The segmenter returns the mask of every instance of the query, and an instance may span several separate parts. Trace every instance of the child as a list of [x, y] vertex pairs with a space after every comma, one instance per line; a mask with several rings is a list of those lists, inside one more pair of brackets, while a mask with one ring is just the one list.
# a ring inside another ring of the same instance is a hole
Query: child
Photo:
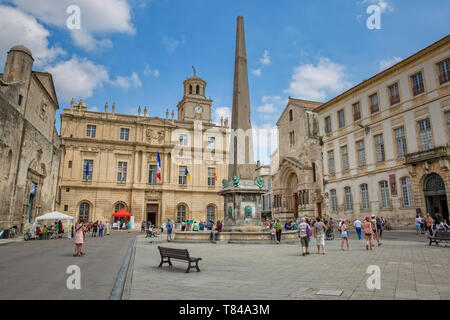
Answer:
[[271, 233], [271, 240], [275, 240], [276, 238], [276, 229], [274, 228], [272, 228]]

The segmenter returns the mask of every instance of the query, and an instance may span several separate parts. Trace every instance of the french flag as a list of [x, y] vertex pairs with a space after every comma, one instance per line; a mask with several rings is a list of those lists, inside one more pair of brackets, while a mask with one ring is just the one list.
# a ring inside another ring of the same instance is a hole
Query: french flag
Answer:
[[161, 178], [161, 161], [159, 151], [157, 154], [157, 177], [159, 180], [159, 181], [163, 180]]

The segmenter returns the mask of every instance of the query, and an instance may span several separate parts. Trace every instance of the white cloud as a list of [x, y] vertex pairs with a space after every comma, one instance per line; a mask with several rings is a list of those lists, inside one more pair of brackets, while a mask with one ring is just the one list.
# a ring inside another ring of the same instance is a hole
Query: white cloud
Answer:
[[250, 71], [252, 72], [251, 73], [256, 76], [259, 77], [262, 75], [262, 69], [254, 69]]
[[362, 5], [376, 5], [380, 7], [382, 13], [392, 12], [394, 11], [394, 7], [391, 1], [392, 0], [363, 0], [362, 3]]
[[401, 57], [398, 57], [394, 56], [394, 57], [382, 60], [379, 63], [379, 71], [381, 71], [385, 70], [399, 62], [403, 60]]
[[229, 107], [218, 107], [220, 108], [216, 108], [214, 112], [214, 123], [218, 125], [220, 125], [220, 121], [222, 117], [225, 122], [225, 118], [229, 120], [229, 124], [231, 127], [232, 109]]
[[271, 58], [270, 58], [268, 50], [265, 50], [262, 58], [259, 59], [260, 63], [264, 66], [272, 64], [271, 63]]
[[164, 35], [161, 35], [163, 43], [166, 47], [168, 52], [170, 53], [174, 53], [180, 45], [184, 45], [185, 43], [185, 37], [183, 34], [181, 40], [179, 40], [172, 38], [167, 35], [163, 34]]
[[50, 72], [53, 76], [58, 96], [63, 101], [67, 101], [73, 98], [85, 99], [91, 97], [95, 89], [102, 86], [104, 82], [108, 82], [109, 78], [107, 69], [101, 65], [96, 65], [92, 62], [86, 59], [80, 59], [76, 57], [72, 57], [72, 59], [67, 61], [61, 62], [52, 67], [47, 68], [46, 72]]
[[[85, 50], [92, 51], [100, 47], [111, 47], [111, 42], [107, 39], [96, 39], [97, 34], [103, 36], [109, 33], [116, 33], [135, 34], [135, 30], [131, 22], [131, 4], [126, 0], [60, 0], [56, 1], [52, 0], [11, 0], [11, 2], [21, 10], [32, 15], [44, 23], [50, 25], [66, 30], [70, 33], [75, 44]], [[66, 21], [70, 15], [65, 12], [70, 5], [76, 5], [80, 7], [81, 11], [81, 30], [69, 30], [66, 25]]]
[[137, 73], [133, 72], [130, 76], [117, 76], [116, 80], [112, 81], [111, 82], [112, 85], [127, 90], [133, 87], [141, 87], [142, 83]]
[[152, 76], [156, 78], [158, 78], [160, 74], [158, 69], [154, 69], [154, 70], [148, 65], [147, 64], [144, 71], [144, 75], [147, 76]]
[[311, 100], [322, 101], [329, 97], [343, 91], [351, 86], [351, 83], [347, 81], [347, 77], [345, 73], [345, 66], [333, 62], [327, 58], [320, 58], [317, 64], [303, 64], [296, 67], [292, 76], [289, 89], [285, 90], [285, 93], [287, 93], [294, 97]]
[[61, 55], [65, 55], [67, 53], [58, 46], [54, 46], [50, 47], [48, 39], [50, 32], [40, 24], [39, 24], [35, 18], [20, 11], [12, 7], [0, 5], [0, 19], [2, 26], [2, 30], [0, 33], [0, 62], [2, 66], [6, 60], [6, 54], [11, 47], [20, 44], [25, 46], [32, 51], [36, 66], [41, 66], [46, 64]]
[[263, 96], [261, 100], [261, 105], [257, 107], [256, 108], [256, 109], [260, 114], [264, 120], [272, 120], [276, 118], [282, 111], [286, 105], [287, 104], [287, 100], [288, 99], [284, 100], [279, 96]]

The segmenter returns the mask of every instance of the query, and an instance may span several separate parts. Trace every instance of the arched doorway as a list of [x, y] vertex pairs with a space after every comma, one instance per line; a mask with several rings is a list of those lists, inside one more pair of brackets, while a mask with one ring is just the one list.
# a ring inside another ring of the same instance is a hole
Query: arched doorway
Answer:
[[433, 173], [425, 177], [424, 182], [424, 193], [427, 213], [429, 213], [434, 217], [440, 215], [448, 221], [449, 215], [449, 211], [448, 207], [446, 189], [444, 180], [437, 174]]

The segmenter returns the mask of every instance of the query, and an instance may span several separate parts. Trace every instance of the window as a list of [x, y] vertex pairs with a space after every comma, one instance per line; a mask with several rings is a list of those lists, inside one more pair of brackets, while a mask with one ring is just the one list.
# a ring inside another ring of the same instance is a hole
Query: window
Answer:
[[413, 205], [412, 194], [411, 182], [409, 177], [405, 177], [401, 179], [400, 180], [401, 187], [402, 189], [403, 205], [406, 207], [412, 206]]
[[95, 138], [96, 132], [96, 126], [94, 125], [87, 125], [87, 129], [86, 136], [91, 138]]
[[388, 87], [389, 92], [390, 102], [391, 106], [400, 102], [400, 98], [399, 94], [398, 83], [396, 83]]
[[353, 109], [354, 121], [357, 121], [361, 119], [360, 103], [358, 102], [354, 104], [353, 105]]
[[291, 132], [290, 133], [290, 147], [293, 147], [295, 144], [295, 132], [293, 131]]
[[215, 148], [215, 137], [208, 137], [208, 148], [213, 149]]
[[66, 193], [69, 193], [70, 192], [70, 188], [66, 188]]
[[129, 141], [129, 129], [127, 128], [121, 128], [120, 131], [120, 140], [127, 141]]
[[214, 223], [215, 219], [215, 207], [213, 205], [209, 205], [207, 208], [207, 221], [213, 221]]
[[381, 162], [385, 161], [385, 151], [384, 146], [383, 135], [381, 134], [374, 137], [375, 143], [376, 152], [376, 156], [377, 162]]
[[431, 124], [430, 119], [426, 119], [418, 122], [419, 130], [420, 140], [422, 151], [424, 151], [435, 148], [434, 147], [432, 137]]
[[377, 94], [374, 94], [369, 97], [371, 113], [373, 114], [378, 112], [379, 111], [378, 98]]
[[335, 166], [334, 155], [334, 151], [329, 151], [328, 154], [328, 160], [329, 174], [334, 174], [335, 172]]
[[215, 178], [214, 173], [215, 169], [213, 168], [208, 168], [208, 186], [210, 187], [215, 186]]
[[397, 155], [398, 157], [402, 157], [406, 156], [407, 152], [407, 149], [406, 140], [404, 128], [403, 127], [395, 130], [394, 129], [395, 140], [396, 138], [397, 151]]
[[187, 146], [188, 142], [188, 136], [185, 134], [181, 134], [179, 137], [179, 144], [182, 146]]
[[352, 211], [353, 209], [352, 197], [351, 193], [351, 189], [350, 187], [346, 187], [344, 188], [345, 198], [345, 210], [348, 211]]
[[179, 205], [177, 209], [177, 222], [180, 223], [186, 220], [186, 207], [183, 205]]
[[338, 118], [339, 124], [339, 128], [344, 128], [345, 126], [345, 114], [344, 110], [340, 110], [339, 112], [338, 110]]
[[24, 96], [20, 95], [18, 97], [18, 105], [21, 106], [22, 105], [23, 97]]
[[445, 113], [447, 124], [448, 133], [450, 136], [450, 111], [448, 111]]
[[270, 191], [272, 189], [272, 185], [271, 178], [268, 178], [267, 180], [268, 190]]
[[336, 190], [331, 190], [330, 195], [331, 193], [331, 198], [332, 210], [333, 212], [337, 212], [338, 211], [337, 198]]
[[127, 170], [127, 162], [119, 162], [118, 165], [118, 170], [117, 181], [120, 182], [126, 182]]
[[263, 207], [263, 211], [269, 211], [271, 207], [271, 196], [268, 194], [262, 196]]
[[367, 184], [362, 184], [361, 187], [362, 206], [363, 211], [364, 210], [366, 210], [370, 209], [369, 195], [368, 186]]
[[[312, 165], [313, 173], [313, 182], [316, 182], [317, 181], [316, 172], [316, 165], [313, 161]], [[269, 180], [270, 182], [270, 179]]]
[[90, 207], [89, 203], [84, 202], [80, 204], [79, 211], [79, 220], [80, 220], [84, 222], [88, 222], [89, 220]]
[[68, 212], [68, 205], [64, 205], [64, 212]]
[[179, 185], [186, 185], [187, 183], [187, 178], [186, 173], [187, 167], [185, 166], [180, 166], [179, 169]]
[[357, 153], [358, 157], [358, 163], [359, 167], [362, 167], [366, 165], [365, 149], [365, 145], [363, 140], [356, 142]]
[[117, 203], [115, 206], [115, 213], [116, 213], [123, 209], [125, 210], [125, 205], [122, 203]]
[[343, 166], [343, 170], [349, 170], [349, 164], [348, 151], [347, 146], [345, 146], [341, 148], [342, 162]]
[[189, 94], [192, 94], [193, 92], [193, 88], [191, 84], [189, 87]]
[[422, 72], [418, 72], [420, 73], [417, 73], [412, 76], [411, 77], [412, 87], [414, 96], [415, 96], [424, 92], [424, 85], [423, 81]]
[[72, 168], [72, 161], [69, 161], [68, 164], [68, 168]]
[[93, 169], [93, 160], [84, 160], [83, 173], [83, 181], [92, 181]]
[[196, 94], [199, 95], [200, 93], [200, 87], [198, 84], [196, 87]]
[[446, 83], [450, 81], [450, 58], [447, 58], [447, 59], [437, 64], [438, 68], [439, 80], [441, 85]]
[[390, 208], [389, 188], [389, 185], [387, 181], [381, 181], [380, 184], [381, 203], [381, 208]]
[[157, 166], [155, 165], [150, 165], [149, 168], [149, 184], [156, 184], [157, 182]]
[[291, 121], [292, 123], [293, 119], [293, 110], [290, 110], [289, 113], [289, 121]]
[[326, 117], [325, 120], [325, 129], [326, 133], [331, 133], [332, 129], [331, 122], [331, 117], [329, 116], [330, 117]]

